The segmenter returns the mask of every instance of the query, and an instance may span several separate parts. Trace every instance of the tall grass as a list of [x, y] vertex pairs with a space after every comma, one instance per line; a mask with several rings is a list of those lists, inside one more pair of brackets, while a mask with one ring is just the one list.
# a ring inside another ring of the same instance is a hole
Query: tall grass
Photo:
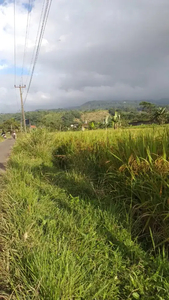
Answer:
[[167, 244], [168, 224], [168, 176], [168, 129], [163, 130], [160, 128], [155, 131], [151, 130], [131, 131], [103, 131], [76, 133], [60, 133], [52, 134], [42, 131], [34, 132], [16, 142], [4, 181], [5, 186], [2, 199], [3, 209], [1, 230], [4, 244], [3, 263], [6, 271], [4, 276], [5, 280], [1, 294], [8, 299], [98, 299], [168, 299], [169, 289], [169, 272], [167, 252], [165, 248]]
[[168, 128], [153, 128], [144, 130], [132, 131], [122, 131], [115, 133], [109, 130], [104, 137], [101, 131], [95, 134], [85, 135], [79, 134], [79, 136], [68, 134], [66, 139], [62, 139], [61, 146], [59, 143], [53, 153], [53, 160], [55, 165], [63, 168], [76, 170], [77, 173], [85, 175], [95, 188], [96, 192], [102, 191], [112, 206], [116, 200], [131, 208], [132, 218], [132, 231], [134, 235], [138, 236], [149, 243], [153, 235], [156, 246], [168, 243], [169, 234], [169, 226], [168, 221], [169, 215], [168, 190], [169, 182], [168, 178], [169, 168], [169, 132]]

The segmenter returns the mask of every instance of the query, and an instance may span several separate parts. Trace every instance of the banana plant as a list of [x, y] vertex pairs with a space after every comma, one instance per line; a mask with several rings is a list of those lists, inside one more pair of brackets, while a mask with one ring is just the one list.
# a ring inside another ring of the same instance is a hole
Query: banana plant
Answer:
[[155, 111], [153, 115], [152, 120], [156, 122], [160, 125], [160, 124], [164, 124], [166, 121], [166, 117], [167, 117], [166, 113], [166, 109], [165, 107], [161, 107], [159, 108]]
[[120, 123], [120, 113], [119, 115], [117, 111], [115, 111], [115, 114], [112, 118], [112, 122], [114, 129], [116, 129]]

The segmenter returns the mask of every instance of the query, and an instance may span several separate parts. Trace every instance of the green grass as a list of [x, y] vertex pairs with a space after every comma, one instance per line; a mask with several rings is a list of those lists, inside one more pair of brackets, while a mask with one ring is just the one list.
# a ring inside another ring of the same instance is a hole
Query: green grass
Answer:
[[99, 131], [95, 133], [84, 135], [75, 136], [69, 134], [66, 139], [61, 139], [61, 145], [57, 142], [58, 145], [53, 153], [53, 161], [54, 165], [68, 171], [72, 170], [76, 173], [76, 177], [81, 176], [86, 176], [86, 182], [89, 187], [91, 182], [97, 195], [103, 197], [102, 206], [110, 206], [116, 202], [116, 199], [127, 206], [127, 211], [132, 204], [131, 215], [132, 213], [132, 234], [143, 240], [145, 244], [152, 242], [152, 233], [156, 246], [161, 245], [168, 241], [169, 224], [168, 223], [168, 202], [169, 182], [168, 178], [169, 166], [168, 157], [169, 159], [169, 132], [168, 127], [156, 127], [151, 129], [128, 131], [111, 131], [103, 132]]
[[4, 186], [1, 192], [2, 217], [1, 227], [4, 249], [2, 257], [4, 272], [0, 278], [2, 283], [2, 295], [8, 299], [64, 299], [68, 300], [75, 299], [116, 299], [120, 300], [131, 299], [169, 299], [169, 271], [166, 238], [168, 234], [168, 167], [168, 128], [157, 128], [157, 129], [125, 131], [120, 130], [116, 132], [112, 130], [88, 132], [47, 134], [47, 132], [33, 132], [25, 137], [20, 138], [15, 145], [6, 175], [3, 179]]
[[5, 140], [1, 135], [0, 138], [0, 142], [4, 141]]

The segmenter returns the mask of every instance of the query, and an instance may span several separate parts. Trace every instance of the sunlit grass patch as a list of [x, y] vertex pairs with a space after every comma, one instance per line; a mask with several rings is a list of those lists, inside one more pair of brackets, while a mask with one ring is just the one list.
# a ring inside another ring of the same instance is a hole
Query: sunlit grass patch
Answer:
[[[6, 246], [3, 255], [7, 271], [5, 284], [9, 287], [6, 292], [11, 295], [11, 299], [98, 299], [156, 299], [168, 299], [169, 289], [169, 274], [167, 245], [168, 241], [168, 178], [169, 136], [168, 129], [161, 129], [160, 127], [135, 131], [129, 130], [124, 131], [102, 130], [86, 132], [49, 133], [42, 130], [30, 134], [19, 139], [14, 147], [12, 156], [8, 164], [8, 170], [4, 178], [5, 186], [3, 190], [3, 209], [5, 213], [2, 224], [3, 240]], [[3, 283], [3, 293], [5, 296], [5, 287]]]

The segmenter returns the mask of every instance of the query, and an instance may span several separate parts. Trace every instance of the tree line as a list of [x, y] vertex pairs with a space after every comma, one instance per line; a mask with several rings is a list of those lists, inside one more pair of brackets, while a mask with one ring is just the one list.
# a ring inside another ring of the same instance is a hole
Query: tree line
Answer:
[[[130, 110], [126, 109], [116, 109], [112, 107], [108, 111], [109, 114], [107, 118], [97, 121], [94, 119], [89, 122], [84, 126], [89, 129], [94, 129], [111, 127], [116, 128], [119, 126], [129, 126], [132, 122], [147, 121], [151, 123], [162, 124], [169, 123], [169, 111], [168, 107], [160, 107], [147, 101], [143, 101], [139, 103], [139, 108], [131, 107]], [[25, 116], [29, 124], [34, 125], [37, 127], [44, 127], [50, 130], [58, 130], [65, 131], [70, 129], [75, 130], [81, 129], [84, 122], [82, 119], [82, 114], [86, 113], [84, 112], [76, 110], [48, 110], [42, 111], [38, 111], [26, 112]], [[20, 127], [21, 117], [19, 113], [15, 114], [0, 114], [0, 128], [6, 131], [10, 131], [13, 129], [20, 131]], [[97, 115], [97, 110], [93, 109], [92, 111]]]

